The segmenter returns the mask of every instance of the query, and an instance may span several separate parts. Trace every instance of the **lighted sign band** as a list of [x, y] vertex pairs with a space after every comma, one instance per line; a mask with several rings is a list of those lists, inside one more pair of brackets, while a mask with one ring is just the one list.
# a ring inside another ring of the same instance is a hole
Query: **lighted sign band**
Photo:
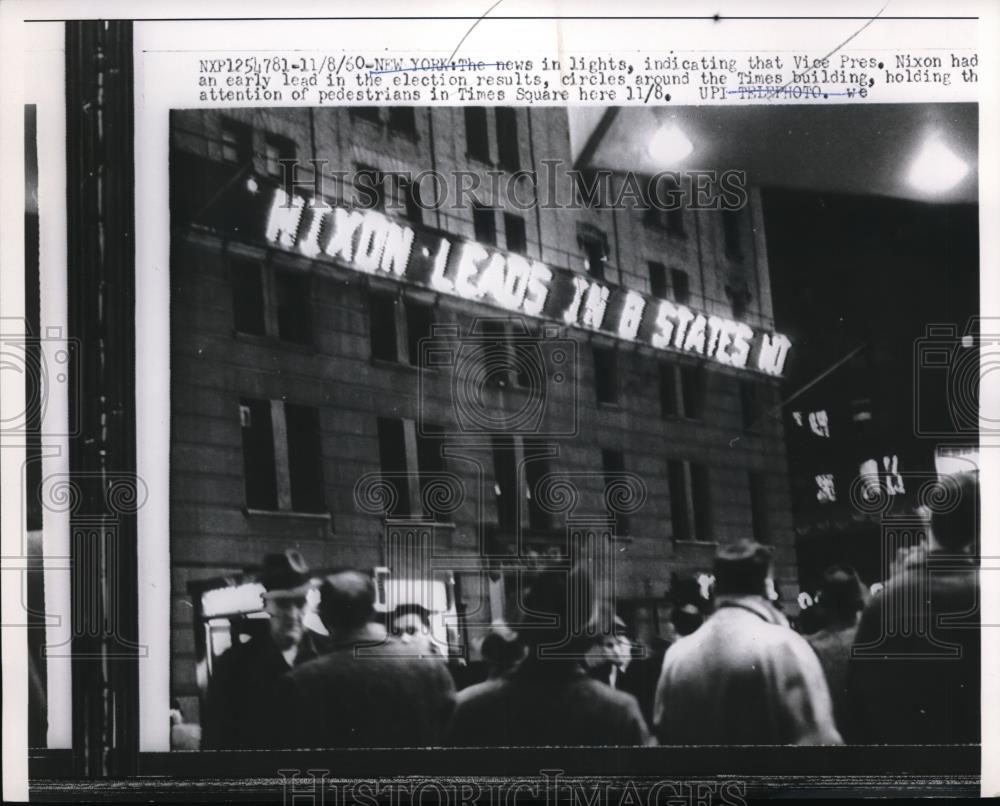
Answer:
[[406, 225], [379, 212], [310, 205], [302, 196], [290, 197], [280, 188], [271, 197], [265, 228], [265, 240], [273, 246], [311, 258], [326, 257], [360, 272], [394, 278], [456, 297], [492, 305], [514, 313], [553, 320], [579, 328], [597, 331], [657, 348], [694, 354], [736, 369], [754, 369], [772, 376], [781, 376], [791, 343], [785, 335], [756, 332], [744, 323], [702, 313], [670, 301], [651, 298], [632, 290], [606, 284], [564, 269], [554, 269], [536, 260]]

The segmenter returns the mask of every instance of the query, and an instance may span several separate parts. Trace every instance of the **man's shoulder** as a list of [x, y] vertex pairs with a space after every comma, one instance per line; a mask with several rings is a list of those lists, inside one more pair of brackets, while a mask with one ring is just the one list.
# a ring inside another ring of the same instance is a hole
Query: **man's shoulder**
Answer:
[[469, 686], [457, 692], [456, 701], [458, 706], [476, 707], [500, 699], [509, 686], [510, 682], [502, 678], [488, 680]]

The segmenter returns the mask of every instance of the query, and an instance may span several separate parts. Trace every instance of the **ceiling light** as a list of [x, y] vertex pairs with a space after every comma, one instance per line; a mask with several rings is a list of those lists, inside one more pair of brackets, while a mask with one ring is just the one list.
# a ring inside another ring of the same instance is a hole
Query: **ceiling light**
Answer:
[[666, 123], [659, 128], [650, 141], [649, 150], [651, 156], [661, 164], [669, 165], [677, 163], [686, 158], [693, 151], [693, 145], [684, 133], [673, 123]]
[[953, 188], [965, 177], [969, 170], [968, 164], [954, 153], [944, 142], [937, 138], [932, 138], [925, 142], [910, 168], [908, 180], [912, 187], [926, 194], [940, 194]]

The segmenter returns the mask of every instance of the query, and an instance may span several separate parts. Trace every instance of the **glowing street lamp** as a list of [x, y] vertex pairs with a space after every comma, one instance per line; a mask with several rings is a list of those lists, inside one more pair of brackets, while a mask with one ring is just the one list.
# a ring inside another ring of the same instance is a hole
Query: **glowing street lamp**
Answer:
[[958, 185], [970, 170], [968, 164], [954, 153], [941, 139], [934, 137], [924, 143], [910, 167], [908, 181], [911, 186], [925, 194], [932, 195], [943, 193]]
[[650, 155], [660, 164], [669, 165], [678, 163], [687, 157], [693, 150], [693, 145], [686, 135], [673, 122], [662, 125], [652, 137], [649, 146]]

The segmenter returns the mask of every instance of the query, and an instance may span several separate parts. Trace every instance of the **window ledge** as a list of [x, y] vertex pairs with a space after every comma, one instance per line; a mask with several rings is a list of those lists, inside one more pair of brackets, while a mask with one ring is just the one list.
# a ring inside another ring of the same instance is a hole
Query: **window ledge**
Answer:
[[329, 512], [315, 513], [294, 511], [292, 510], [267, 510], [244, 507], [243, 512], [247, 517], [288, 518], [332, 522], [332, 516]]
[[612, 412], [621, 412], [623, 409], [623, 405], [619, 402], [596, 401], [598, 408]]
[[687, 546], [695, 546], [709, 548], [717, 548], [719, 544], [718, 541], [712, 540], [680, 539], [672, 539], [673, 544], [680, 547]]
[[431, 374], [436, 374], [437, 370], [430, 368], [422, 367], [403, 361], [397, 361], [386, 359], [371, 357], [370, 364], [375, 367], [386, 369], [399, 369], [413, 373], [424, 372]]
[[479, 163], [481, 165], [494, 169], [498, 168], [497, 164], [487, 157], [466, 152], [465, 157], [467, 161]]

